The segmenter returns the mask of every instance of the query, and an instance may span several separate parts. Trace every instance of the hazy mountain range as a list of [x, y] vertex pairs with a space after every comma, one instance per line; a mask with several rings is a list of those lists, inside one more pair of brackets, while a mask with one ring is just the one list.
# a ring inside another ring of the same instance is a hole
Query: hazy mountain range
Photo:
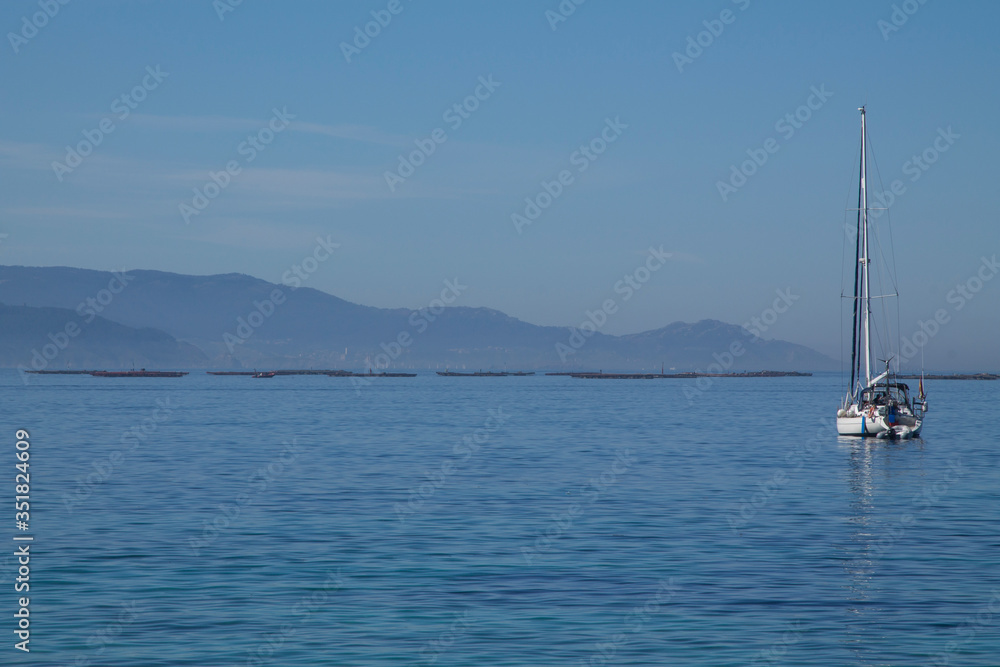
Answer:
[[[198, 276], [138, 270], [120, 274], [73, 268], [0, 266], [0, 345], [0, 367], [43, 365], [50, 369], [94, 367], [225, 368], [243, 367], [367, 369], [371, 365], [392, 369], [415, 368], [605, 369], [631, 370], [659, 368], [686, 370], [706, 369], [714, 360], [732, 364], [726, 370], [833, 370], [838, 362], [809, 348], [780, 340], [756, 340], [742, 327], [708, 319], [692, 324], [677, 322], [655, 330], [624, 336], [532, 325], [488, 308], [448, 307], [438, 311], [376, 308], [355, 304], [311, 288], [279, 285], [241, 274]], [[744, 351], [729, 362], [728, 350]]]

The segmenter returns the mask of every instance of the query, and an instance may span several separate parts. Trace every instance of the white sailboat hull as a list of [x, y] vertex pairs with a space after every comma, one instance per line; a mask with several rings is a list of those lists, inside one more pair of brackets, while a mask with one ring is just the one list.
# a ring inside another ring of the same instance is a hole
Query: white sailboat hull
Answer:
[[839, 435], [850, 436], [876, 436], [887, 429], [876, 419], [870, 418], [866, 416], [846, 417], [837, 416], [837, 429]]
[[839, 435], [848, 436], [875, 437], [893, 437], [906, 438], [919, 436], [922, 425], [922, 417], [906, 417], [900, 416], [896, 425], [892, 427], [892, 434], [883, 416], [877, 415], [870, 417], [866, 415], [856, 416], [837, 416], [837, 429]]

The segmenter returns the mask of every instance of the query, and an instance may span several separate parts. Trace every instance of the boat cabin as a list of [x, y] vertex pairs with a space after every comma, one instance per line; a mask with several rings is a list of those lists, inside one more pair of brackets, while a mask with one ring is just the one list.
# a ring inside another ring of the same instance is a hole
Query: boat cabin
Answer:
[[902, 404], [907, 406], [911, 405], [908, 393], [909, 387], [904, 383], [889, 383], [887, 384], [879, 384], [875, 386], [867, 388], [862, 391], [861, 400], [861, 405], [874, 405], [879, 406], [893, 404]]

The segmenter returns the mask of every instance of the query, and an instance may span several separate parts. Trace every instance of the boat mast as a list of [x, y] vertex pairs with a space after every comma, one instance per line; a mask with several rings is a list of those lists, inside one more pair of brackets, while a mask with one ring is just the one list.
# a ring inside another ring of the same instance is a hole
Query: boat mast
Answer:
[[866, 185], [866, 128], [865, 107], [861, 107], [862, 131], [861, 164], [861, 193], [862, 249], [861, 265], [862, 273], [862, 305], [864, 316], [864, 352], [866, 376], [866, 387], [871, 384], [870, 306], [869, 242], [868, 235], [868, 215]]
[[[856, 391], [856, 380], [860, 383], [860, 367], [859, 330], [861, 305], [860, 280], [860, 265], [862, 230], [862, 197], [861, 180], [859, 177], [859, 183], [855, 240], [856, 240], [854, 281], [852, 295], [852, 328], [851, 351], [851, 377], [848, 389], [850, 395], [854, 395]], [[863, 171], [863, 163], [859, 168], [859, 174]]]

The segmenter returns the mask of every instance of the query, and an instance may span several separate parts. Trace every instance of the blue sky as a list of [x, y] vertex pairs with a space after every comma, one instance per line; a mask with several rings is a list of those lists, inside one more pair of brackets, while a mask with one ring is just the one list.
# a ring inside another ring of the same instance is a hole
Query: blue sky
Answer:
[[[740, 324], [766, 311], [780, 288], [800, 297], [764, 334], [801, 342], [838, 357], [844, 209], [854, 205], [860, 104], [866, 104], [878, 171], [871, 174], [875, 190], [899, 180], [905, 191], [890, 206], [904, 335], [944, 308], [950, 319], [926, 346], [928, 367], [1000, 367], [1000, 279], [986, 282], [959, 310], [953, 291], [981, 271], [981, 257], [1000, 252], [996, 158], [1000, 152], [995, 2], [896, 2], [898, 30], [886, 32], [895, 11], [891, 2], [585, 2], [555, 28], [545, 12], [558, 10], [560, 2], [439, 2], [400, 0], [399, 13], [347, 61], [341, 47], [390, 2], [277, 2], [245, 0], [222, 17], [212, 0], [68, 2], [30, 38], [10, 40], [39, 9], [39, 1], [11, 0], [0, 6], [0, 70], [7, 102], [0, 107], [0, 234], [0, 264], [144, 268], [199, 274], [242, 272], [276, 282], [328, 235], [342, 246], [306, 283], [357, 303], [418, 308], [438, 295], [446, 278], [468, 285], [459, 305], [492, 307], [536, 324], [575, 325], [614, 293], [615, 283], [644, 263], [650, 245], [674, 254], [608, 322], [604, 330], [617, 335], [710, 317]], [[535, 221], [518, 231], [510, 219], [566, 169], [572, 180]], [[231, 161], [240, 169], [206, 208], [186, 221], [178, 209]], [[778, 149], [724, 201], [717, 185], [771, 137]], [[402, 182], [389, 186], [384, 175], [440, 128], [433, 153]], [[52, 169], [87, 131], [101, 143], [69, 173]], [[259, 151], [242, 143], [269, 125], [275, 109], [295, 117]], [[593, 161], [575, 152], [600, 136], [610, 118], [619, 133]], [[924, 171], [910, 162], [950, 128], [951, 142]], [[813, 88], [829, 92], [797, 127], [775, 125], [810, 100]], [[708, 29], [701, 52], [678, 68], [675, 55]], [[145, 80], [147, 87], [123, 119], [121, 98]], [[460, 126], [445, 112], [471, 96]]]

